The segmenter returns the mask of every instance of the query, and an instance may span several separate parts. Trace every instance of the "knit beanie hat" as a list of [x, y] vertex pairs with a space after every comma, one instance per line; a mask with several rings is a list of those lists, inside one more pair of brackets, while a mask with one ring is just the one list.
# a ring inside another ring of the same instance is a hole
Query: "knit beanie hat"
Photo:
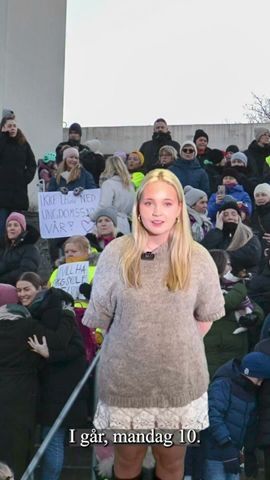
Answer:
[[228, 152], [235, 153], [239, 151], [239, 149], [237, 145], [230, 145], [226, 148], [225, 152], [228, 153]]
[[218, 211], [219, 213], [228, 209], [231, 209], [236, 210], [236, 211], [241, 218], [241, 211], [236, 201], [223, 201], [222, 205], [219, 207]]
[[122, 151], [116, 151], [113, 155], [113, 156], [117, 156], [121, 158], [124, 162], [126, 162], [127, 156], [126, 152]]
[[206, 138], [208, 144], [209, 139], [208, 134], [201, 129], [197, 129], [195, 132], [193, 140], [194, 142], [195, 143], [197, 139], [202, 137]]
[[212, 149], [208, 154], [208, 160], [212, 162], [214, 164], [218, 164], [223, 160], [224, 156], [224, 152], [222, 150], [218, 149]]
[[15, 221], [19, 223], [23, 231], [27, 230], [26, 229], [26, 219], [24, 215], [20, 213], [16, 212], [12, 212], [8, 217], [6, 221], [6, 227], [10, 221]]
[[207, 197], [207, 195], [204, 191], [194, 188], [191, 186], [188, 185], [184, 187], [184, 192], [186, 204], [190, 207], [191, 207], [197, 203], [201, 198], [206, 197]]
[[74, 123], [70, 125], [69, 130], [69, 135], [72, 131], [74, 133], [78, 133], [81, 137], [82, 135], [82, 131], [81, 127], [79, 123]]
[[244, 375], [260, 379], [270, 379], [270, 355], [265, 354], [260, 352], [251, 352], [244, 356], [242, 359], [240, 367], [240, 372]]
[[43, 161], [44, 163], [55, 162], [56, 160], [56, 153], [54, 152], [48, 152], [44, 154]]
[[18, 297], [17, 292], [15, 287], [11, 285], [5, 284], [0, 283], [0, 307], [7, 304], [17, 304], [18, 302]]
[[266, 133], [270, 134], [270, 130], [268, 128], [264, 127], [255, 127], [254, 130], [254, 136], [257, 142], [259, 142], [260, 139], [262, 135], [264, 135]]
[[72, 155], [74, 155], [79, 156], [79, 152], [77, 148], [73, 147], [69, 147], [63, 150], [63, 154], [62, 155], [64, 161], [67, 157], [68, 157]]
[[226, 168], [224, 168], [221, 176], [221, 180], [225, 179], [223, 178], [227, 176], [228, 176], [232, 177], [236, 179], [237, 183], [240, 183], [239, 176], [238, 172], [237, 172], [236, 168], [230, 167]]
[[261, 183], [256, 186], [254, 190], [254, 198], [257, 193], [265, 193], [270, 199], [270, 185], [267, 183]]
[[117, 212], [114, 208], [110, 207], [106, 207], [108, 208], [102, 208], [100, 209], [93, 215], [92, 220], [96, 223], [100, 217], [105, 216], [103, 217], [107, 217], [111, 219], [115, 227], [117, 227]]
[[197, 148], [194, 142], [190, 140], [191, 141], [185, 141], [182, 145], [180, 151], [180, 155], [181, 155], [183, 148], [188, 147], [186, 146], [190, 146], [194, 149], [195, 153], [195, 158], [197, 155]]
[[234, 153], [231, 158], [231, 162], [235, 161], [233, 160], [238, 160], [242, 162], [245, 166], [247, 166], [248, 160], [246, 155], [242, 152], [238, 151], [239, 152]]
[[85, 142], [85, 143], [89, 148], [91, 151], [91, 152], [95, 153], [102, 154], [101, 151], [101, 142], [97, 139], [93, 139]]
[[134, 154], [139, 158], [141, 166], [144, 164], [144, 156], [140, 151], [136, 150], [131, 152], [130, 153], [130, 154]]

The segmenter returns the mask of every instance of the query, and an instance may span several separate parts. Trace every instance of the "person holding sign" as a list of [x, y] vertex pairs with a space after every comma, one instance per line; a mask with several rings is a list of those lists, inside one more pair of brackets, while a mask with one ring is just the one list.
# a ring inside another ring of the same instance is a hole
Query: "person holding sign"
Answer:
[[73, 236], [66, 240], [64, 247], [65, 256], [61, 265], [56, 269], [52, 273], [48, 283], [49, 287], [53, 287], [60, 288], [70, 294], [74, 298], [75, 306], [76, 320], [85, 344], [87, 360], [91, 362], [96, 352], [97, 347], [94, 332], [89, 332], [88, 328], [82, 325], [81, 321], [87, 307], [91, 291], [91, 284], [95, 275], [96, 264], [99, 254], [91, 252], [91, 247], [87, 238], [83, 236]]
[[[193, 429], [199, 431], [209, 427], [207, 392], [209, 377], [204, 348], [199, 326], [203, 321], [207, 332], [213, 323], [224, 315], [224, 299], [221, 291], [216, 267], [209, 253], [199, 244], [192, 239], [183, 190], [177, 177], [169, 170], [155, 169], [147, 174], [138, 190], [132, 218], [133, 233], [114, 240], [102, 251], [96, 270], [90, 302], [83, 321], [86, 326], [109, 329], [102, 346], [98, 373], [98, 384], [99, 400], [94, 420], [95, 428], [105, 429], [114, 434], [115, 430], [134, 431], [160, 429], [164, 432]], [[185, 446], [179, 443], [167, 448], [163, 445], [154, 444], [152, 450], [156, 460], [156, 480], [180, 480], [184, 473]], [[140, 479], [143, 460], [148, 447], [144, 443], [135, 445], [114, 443], [115, 459], [114, 469], [115, 479]]]
[[59, 165], [57, 171], [56, 176], [51, 179], [48, 187], [48, 191], [59, 191], [64, 194], [66, 194], [70, 191], [74, 191], [74, 195], [78, 195], [85, 189], [92, 189], [97, 188], [94, 181], [92, 174], [88, 172], [80, 165], [79, 156], [79, 152], [77, 148], [71, 147], [67, 147], [63, 152], [63, 160]]

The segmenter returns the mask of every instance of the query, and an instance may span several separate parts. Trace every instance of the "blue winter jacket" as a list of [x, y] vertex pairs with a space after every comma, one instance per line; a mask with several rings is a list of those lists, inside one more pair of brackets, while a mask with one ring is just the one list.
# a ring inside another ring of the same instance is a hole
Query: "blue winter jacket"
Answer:
[[239, 451], [243, 446], [248, 429], [250, 436], [253, 429], [255, 432], [256, 420], [256, 390], [240, 373], [239, 367], [241, 362], [237, 358], [226, 363], [218, 369], [209, 387], [208, 393], [209, 403], [209, 421], [210, 425], [208, 429], [202, 433], [201, 437], [205, 458], [215, 460], [222, 461], [224, 452], [223, 446], [231, 440], [233, 446]]
[[[252, 212], [252, 202], [250, 197], [246, 191], [245, 193], [243, 186], [238, 184], [230, 188], [226, 187], [226, 195], [230, 195], [231, 196], [238, 202], [242, 202], [246, 205], [248, 209], [248, 210], [250, 216]], [[224, 202], [222, 202], [218, 204], [216, 202], [216, 193], [214, 193], [210, 196], [208, 204], [208, 216], [212, 219], [210, 220], [215, 221], [218, 210]]]
[[181, 158], [177, 158], [175, 162], [169, 169], [171, 171], [175, 174], [181, 183], [183, 188], [188, 185], [203, 191], [208, 195], [210, 192], [209, 179], [207, 174], [205, 170], [201, 166], [197, 159], [191, 160], [186, 160]]
[[55, 177], [53, 177], [50, 181], [48, 188], [48, 192], [59, 191], [61, 187], [67, 187], [69, 191], [73, 191], [76, 188], [81, 187], [84, 189], [91, 189], [98, 188], [95, 183], [94, 179], [91, 173], [87, 172], [84, 168], [81, 168], [81, 174], [79, 178], [74, 181], [67, 183], [65, 179], [61, 177], [59, 185], [57, 182]]

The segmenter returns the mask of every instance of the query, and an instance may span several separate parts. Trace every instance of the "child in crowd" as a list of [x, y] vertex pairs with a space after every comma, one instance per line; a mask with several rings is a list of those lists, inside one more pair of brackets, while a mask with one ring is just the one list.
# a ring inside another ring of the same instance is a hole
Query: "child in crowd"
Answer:
[[53, 177], [55, 177], [57, 171], [56, 160], [56, 153], [54, 152], [47, 152], [49, 153], [45, 153], [43, 159], [39, 159], [38, 162], [38, 174], [39, 180], [43, 180], [44, 182], [45, 192], [46, 190], [47, 192], [50, 181]]
[[213, 193], [210, 197], [208, 205], [208, 214], [212, 221], [215, 221], [216, 216], [218, 211], [220, 207], [224, 202], [224, 196], [229, 195], [241, 206], [243, 203], [247, 208], [250, 216], [252, 212], [252, 202], [250, 197], [246, 191], [245, 192], [243, 186], [239, 184], [239, 176], [236, 170], [232, 168], [225, 168], [221, 177], [222, 185], [223, 186], [219, 186], [217, 193]]
[[210, 384], [208, 392], [209, 404], [209, 428], [201, 434], [202, 443], [204, 454], [204, 480], [240, 480], [240, 451], [249, 438], [252, 438], [256, 419], [256, 400], [257, 392], [264, 379], [270, 379], [270, 356], [259, 352], [253, 352], [246, 355], [241, 361], [236, 359], [231, 360], [219, 368]]
[[192, 236], [196, 241], [200, 242], [208, 232], [213, 226], [210, 220], [207, 215], [208, 198], [205, 192], [201, 190], [192, 187], [188, 185], [184, 189], [185, 198], [191, 226]]
[[[94, 331], [91, 331], [81, 323], [81, 321], [87, 307], [91, 292], [91, 285], [94, 277], [97, 261], [99, 254], [91, 252], [89, 240], [83, 236], [75, 236], [68, 238], [64, 244], [65, 257], [61, 259], [59, 267], [54, 270], [50, 277], [48, 284], [49, 287], [57, 287], [71, 294], [75, 302], [76, 320], [84, 340], [86, 351], [87, 359], [90, 363], [94, 356], [96, 351], [96, 343]], [[68, 276], [68, 272], [61, 271], [61, 264], [69, 264], [71, 265], [75, 262], [89, 262], [87, 277], [81, 285], [74, 285], [72, 282], [72, 272], [70, 269], [70, 282]]]
[[136, 190], [138, 189], [143, 180], [144, 176], [142, 172], [142, 168], [144, 163], [144, 156], [140, 151], [136, 150], [129, 153], [127, 160], [127, 167], [129, 172], [131, 176], [131, 181], [133, 184]]

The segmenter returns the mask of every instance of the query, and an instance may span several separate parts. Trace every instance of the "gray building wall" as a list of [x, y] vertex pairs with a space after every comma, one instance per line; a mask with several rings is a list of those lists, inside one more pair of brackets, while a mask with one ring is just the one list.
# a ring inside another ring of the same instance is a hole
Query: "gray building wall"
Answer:
[[[172, 133], [172, 138], [182, 144], [184, 141], [192, 139], [196, 129], [201, 128], [209, 134], [209, 147], [224, 149], [230, 144], [235, 144], [239, 146], [240, 150], [245, 149], [254, 138], [254, 126], [260, 126], [260, 124], [227, 124], [205, 125], [192, 125], [176, 125], [168, 127]], [[126, 127], [84, 127], [83, 130], [82, 142], [95, 138], [99, 139], [102, 143], [102, 150], [104, 154], [111, 154], [118, 150], [122, 150], [129, 152], [140, 147], [143, 142], [151, 139], [153, 131], [153, 126], [130, 126]], [[63, 139], [66, 139], [68, 135], [68, 129], [64, 129], [63, 134]], [[270, 129], [270, 123], [262, 124]]]
[[[54, 148], [62, 137], [63, 119], [64, 74], [65, 52], [66, 17], [66, 0], [0, 0], [0, 115], [3, 108], [9, 108], [15, 111], [17, 121], [19, 126], [25, 134], [32, 148], [37, 159], [45, 152]], [[28, 186], [31, 205], [36, 205], [37, 201], [36, 188], [36, 179]]]

